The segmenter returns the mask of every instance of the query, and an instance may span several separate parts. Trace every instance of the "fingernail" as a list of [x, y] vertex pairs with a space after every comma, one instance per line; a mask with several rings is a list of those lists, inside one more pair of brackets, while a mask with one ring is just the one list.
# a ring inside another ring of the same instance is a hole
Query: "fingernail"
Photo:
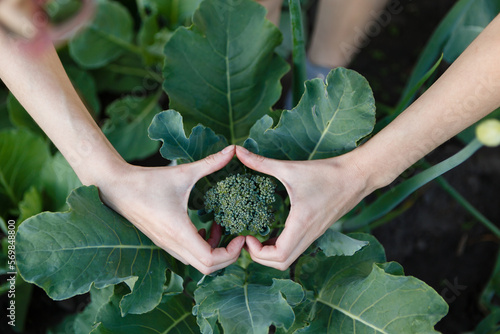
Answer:
[[228, 146], [221, 151], [223, 153], [221, 154], [226, 154], [234, 150], [234, 146], [233, 145], [229, 145], [231, 146]]

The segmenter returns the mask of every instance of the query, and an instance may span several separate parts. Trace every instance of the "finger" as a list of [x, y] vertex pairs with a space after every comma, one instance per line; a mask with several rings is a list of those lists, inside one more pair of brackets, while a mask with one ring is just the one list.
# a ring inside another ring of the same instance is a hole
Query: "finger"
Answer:
[[209, 274], [213, 272], [226, 267], [234, 263], [238, 258], [241, 252], [245, 240], [243, 236], [233, 239], [230, 243], [226, 248], [219, 248], [211, 249], [212, 252], [210, 253], [209, 257], [195, 257], [194, 261], [191, 264], [203, 274]]
[[0, 24], [11, 33], [28, 40], [32, 39], [36, 36], [38, 29], [32, 21], [32, 18], [40, 11], [32, 1], [15, 2], [11, 1], [0, 1]]
[[212, 248], [216, 248], [220, 241], [222, 233], [222, 227], [214, 221], [212, 224], [210, 232], [210, 236], [207, 242]]
[[96, 1], [90, 0], [83, 0], [79, 12], [73, 17], [69, 21], [65, 22], [61, 25], [54, 29], [50, 30], [50, 37], [53, 42], [57, 45], [62, 42], [69, 39], [79, 31], [87, 22], [91, 20], [94, 15], [96, 11]]
[[215, 154], [213, 154], [201, 160], [185, 165], [189, 170], [189, 174], [191, 178], [198, 180], [205, 176], [210, 174], [216, 171], [221, 169], [230, 162], [233, 157], [235, 153], [235, 145], [230, 145], [225, 148], [221, 151]]
[[277, 177], [278, 171], [283, 169], [283, 165], [287, 162], [268, 158], [252, 153], [246, 149], [240, 146], [236, 146], [236, 154], [238, 158], [243, 164], [252, 169], [263, 173]]
[[305, 228], [303, 220], [298, 217], [292, 211], [283, 231], [276, 241], [274, 245], [267, 245], [261, 244], [255, 237], [247, 236], [246, 241], [247, 249], [254, 261], [259, 263], [279, 269], [284, 270], [290, 266], [309, 246], [315, 239], [310, 233], [310, 229]]
[[[278, 246], [272, 245], [257, 245], [258, 240], [250, 240], [247, 236], [246, 244], [252, 244], [252, 246], [248, 246], [247, 249], [253, 261], [257, 262], [257, 263], [283, 271], [288, 269], [293, 263], [304, 251], [307, 247], [306, 243], [301, 242], [298, 247], [288, 254], [282, 253]], [[278, 258], [278, 260], [270, 260], [265, 257], [257, 257], [254, 249], [258, 249], [262, 252], [266, 252], [275, 253], [275, 256], [269, 257], [274, 259]], [[285, 254], [281, 255], [278, 254]]]
[[209, 274], [214, 271], [221, 269], [235, 262], [238, 258], [245, 241], [245, 237], [241, 236], [234, 239], [224, 248], [217, 248], [213, 249], [210, 245], [197, 234], [195, 235], [198, 237], [191, 241], [185, 257], [190, 264], [204, 274]]

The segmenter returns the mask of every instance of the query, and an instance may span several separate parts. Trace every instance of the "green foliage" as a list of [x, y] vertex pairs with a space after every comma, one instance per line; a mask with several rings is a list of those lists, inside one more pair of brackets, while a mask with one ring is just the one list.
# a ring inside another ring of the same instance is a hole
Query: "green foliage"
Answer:
[[136, 49], [131, 43], [133, 36], [133, 22], [130, 14], [120, 3], [104, 0], [99, 0], [95, 18], [77, 36], [70, 41], [69, 46], [70, 53], [73, 59], [81, 66], [87, 68], [97, 68], [105, 65], [116, 59], [126, 51], [136, 51]]
[[455, 155], [436, 165], [429, 168], [423, 172], [416, 175], [411, 178], [406, 180], [379, 197], [359, 214], [346, 220], [343, 224], [344, 229], [349, 230], [355, 230], [366, 226], [377, 219], [388, 213], [392, 210], [412, 193], [424, 185], [467, 160], [471, 156], [482, 146], [476, 139]]
[[[331, 228], [299, 258], [293, 269], [282, 272], [252, 263], [247, 252], [236, 264], [205, 278], [194, 269], [182, 266], [123, 218], [102, 203], [95, 187], [82, 187], [61, 154], [52, 155], [45, 140], [25, 130], [0, 131], [0, 214], [26, 219], [20, 226], [17, 237], [18, 270], [25, 279], [43, 288], [52, 299], [62, 299], [90, 291], [92, 301], [83, 312], [66, 319], [53, 333], [91, 333], [268, 333], [272, 324], [278, 333], [435, 333], [433, 326], [447, 313], [447, 305], [435, 291], [415, 277], [406, 277], [400, 264], [386, 261], [383, 247], [371, 236], [363, 234], [345, 235]], [[352, 150], [372, 131], [375, 121], [375, 102], [368, 82], [354, 71], [339, 68], [329, 74], [325, 83], [320, 80], [307, 81], [301, 100], [291, 111], [271, 111], [281, 92], [280, 80], [288, 69], [285, 61], [274, 52], [282, 39], [278, 29], [265, 19], [265, 10], [253, 0], [143, 0], [118, 2], [99, 0], [97, 16], [70, 43], [65, 66], [76, 88], [112, 143], [127, 160], [144, 159], [154, 154], [161, 140], [160, 155], [181, 164], [197, 161], [234, 143], [243, 144], [251, 151], [276, 159], [305, 160], [329, 158]], [[231, 208], [251, 208], [253, 212], [215, 211], [215, 220], [234, 233], [258, 215], [257, 233], [274, 218], [278, 223], [271, 227], [273, 237], [279, 234], [289, 209], [289, 199], [282, 188], [274, 195], [274, 185], [261, 176], [235, 176], [245, 170], [235, 161], [221, 171], [203, 178], [193, 190], [190, 206], [211, 211], [211, 202], [218, 201]], [[490, 15], [483, 11], [494, 0], [473, 2], [461, 0], [446, 22], [446, 33], [438, 38], [439, 50], [446, 48], [445, 59], [453, 58]], [[371, 218], [388, 212], [408, 194], [424, 183], [410, 181], [401, 185], [403, 196], [389, 195], [380, 197], [387, 205], [360, 207], [348, 216], [353, 220]], [[433, 71], [428, 71], [440, 54], [434, 49], [427, 53], [399, 107], [407, 103]], [[491, 315], [478, 330], [485, 334], [499, 318], [492, 299], [499, 283], [493, 277], [482, 297]], [[1, 128], [16, 126], [39, 132], [22, 108], [12, 102], [10, 113], [14, 124], [2, 121]], [[300, 26], [295, 5], [291, 16], [296, 45], [300, 46]], [[474, 8], [484, 14], [478, 22], [467, 19], [467, 11]], [[250, 189], [249, 203], [227, 201]], [[220, 198], [207, 190], [229, 175], [234, 175], [220, 183]], [[202, 217], [189, 211], [199, 228], [211, 215]], [[6, 96], [0, 88], [0, 111], [7, 109]], [[441, 165], [418, 178], [444, 172]], [[161, 111], [167, 100], [160, 90], [161, 84], [168, 97], [168, 111]], [[295, 53], [294, 62], [301, 68], [300, 53]], [[61, 212], [32, 215], [46, 209]], [[243, 224], [230, 225], [242, 217], [247, 221]], [[263, 196], [256, 192], [264, 184]], [[201, 201], [207, 192], [207, 206]]]
[[[68, 199], [69, 211], [61, 213], [42, 213], [28, 220], [20, 226], [17, 236], [17, 258], [19, 270], [25, 280], [43, 288], [52, 299], [59, 300], [87, 292], [93, 284], [98, 288], [127, 281], [133, 291], [123, 297], [120, 304], [122, 314], [140, 314], [154, 309], [161, 300], [168, 261], [163, 251], [156, 246], [130, 223], [105, 205], [100, 200], [96, 187], [80, 187], [73, 192]], [[57, 284], [53, 283], [57, 278]]]
[[21, 130], [5, 130], [0, 133], [0, 208], [2, 208], [2, 215], [4, 215], [8, 209], [17, 206], [24, 196], [24, 194], [30, 187], [34, 185], [38, 187], [40, 183], [39, 175], [44, 165], [50, 158], [49, 148], [46, 142], [37, 136], [27, 131]]
[[321, 253], [313, 257], [302, 257], [296, 268], [296, 274], [303, 285], [314, 290], [314, 295], [310, 297], [311, 307], [307, 326], [297, 333], [438, 333], [433, 330], [434, 325], [447, 313], [448, 307], [445, 301], [433, 290], [424, 283], [413, 277], [400, 276], [398, 267], [385, 263], [385, 256], [383, 248], [374, 237], [364, 234], [352, 234], [352, 238], [368, 241], [369, 245], [351, 256], [338, 256], [328, 257]]
[[161, 155], [166, 159], [171, 160], [176, 160], [180, 163], [187, 163], [197, 161], [207, 156], [218, 152], [222, 149], [227, 146], [227, 140], [223, 137], [214, 133], [211, 129], [201, 125], [194, 127], [189, 137], [186, 137], [183, 124], [183, 118], [180, 113], [173, 110], [168, 110], [157, 114], [154, 118], [149, 128], [149, 137], [154, 140], [158, 140], [163, 143], [160, 150]]
[[143, 159], [149, 157], [158, 150], [158, 144], [150, 140], [147, 134], [147, 130], [154, 116], [162, 110], [158, 105], [158, 100], [159, 94], [155, 94], [144, 98], [142, 97], [127, 96], [111, 103], [106, 109], [105, 114], [110, 117], [103, 124], [102, 129], [104, 133], [115, 148], [125, 160], [130, 161]]
[[122, 297], [128, 293], [128, 288], [123, 285], [118, 285], [108, 302], [103, 305], [97, 312], [94, 322], [98, 324], [92, 334], [101, 334], [118, 333], [122, 334], [176, 333], [182, 334], [187, 333], [196, 333], [198, 330], [195, 317], [192, 314], [192, 300], [188, 297], [182, 294], [164, 295], [160, 303], [150, 312], [138, 315], [130, 314], [124, 317], [120, 313], [120, 301]]
[[316, 242], [317, 246], [323, 251], [326, 256], [340, 256], [342, 255], [351, 256], [364, 247], [369, 244], [368, 242], [354, 239], [346, 235], [332, 229], [328, 229]]
[[355, 148], [360, 139], [368, 135], [372, 130], [375, 123], [375, 104], [372, 92], [367, 81], [360, 75], [353, 71], [342, 68], [338, 68], [331, 71], [326, 80], [326, 86], [320, 78], [305, 82], [306, 90], [298, 105], [290, 111], [283, 111], [277, 127], [272, 127], [273, 121], [270, 116], [265, 116], [256, 122], [250, 132], [250, 136], [258, 145], [260, 155], [277, 159], [301, 160], [323, 159], [339, 155]]
[[293, 66], [292, 70], [293, 74], [292, 90], [293, 94], [293, 105], [297, 105], [304, 91], [304, 83], [307, 79], [306, 68], [306, 38], [304, 35], [304, 29], [302, 21], [303, 18], [300, 1], [298, 0], [288, 0], [289, 5], [290, 21], [292, 32], [292, 54]]
[[271, 107], [279, 98], [281, 91], [280, 79], [288, 69], [285, 61], [273, 52], [274, 48], [281, 43], [281, 36], [277, 28], [265, 18], [265, 9], [253, 0], [205, 0], [193, 17], [194, 25], [189, 28], [178, 28], [165, 46], [164, 88], [170, 99], [170, 107], [181, 113], [188, 128], [201, 123], [227, 138], [231, 144], [241, 143], [248, 137], [248, 131], [255, 121], [271, 111]]
[[275, 201], [275, 193], [276, 184], [268, 177], [257, 175], [244, 174], [242, 175], [238, 174], [229, 176], [223, 180], [219, 181], [215, 186], [206, 192], [205, 197], [205, 207], [207, 212], [214, 212], [215, 216], [215, 222], [223, 226], [228, 233], [237, 234], [247, 230], [263, 235], [267, 235], [274, 220], [271, 204]]
[[[246, 271], [240, 267], [234, 265], [227, 268], [225, 274], [202, 282], [200, 286], [195, 292], [196, 305], [193, 312], [197, 317], [197, 321], [202, 333], [213, 333], [217, 327], [216, 321], [221, 325], [225, 333], [241, 333], [268, 334], [270, 324], [286, 329], [290, 328], [294, 322], [294, 317], [293, 307], [301, 302], [304, 297], [304, 293], [300, 285], [286, 278], [272, 278], [270, 281], [267, 275], [248, 275], [253, 272], [259, 272], [261, 267], [252, 263]], [[268, 273], [274, 270], [263, 269], [261, 270]], [[283, 276], [276, 272], [274, 275]]]
[[[406, 97], [409, 92], [432, 66], [444, 51], [444, 57], [448, 62], [453, 62], [460, 53], [469, 45], [472, 40], [500, 11], [500, 1], [496, 0], [459, 0], [454, 6], [447, 15], [441, 22], [427, 43], [418, 60], [408, 81], [402, 96]], [[412, 100], [410, 98], [408, 105]], [[403, 108], [408, 107], [405, 104]]]

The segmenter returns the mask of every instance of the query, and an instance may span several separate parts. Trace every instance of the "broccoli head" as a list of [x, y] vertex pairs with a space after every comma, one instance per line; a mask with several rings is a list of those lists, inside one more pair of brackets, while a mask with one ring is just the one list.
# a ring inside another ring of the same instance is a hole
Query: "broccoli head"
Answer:
[[220, 181], [205, 194], [205, 211], [214, 213], [214, 218], [217, 223], [225, 228], [228, 233], [235, 234], [241, 233], [244, 229], [265, 235], [270, 231], [270, 225], [274, 220], [274, 215], [272, 214], [271, 205], [275, 200], [274, 194], [276, 185], [270, 178], [262, 176], [246, 174], [237, 174]]

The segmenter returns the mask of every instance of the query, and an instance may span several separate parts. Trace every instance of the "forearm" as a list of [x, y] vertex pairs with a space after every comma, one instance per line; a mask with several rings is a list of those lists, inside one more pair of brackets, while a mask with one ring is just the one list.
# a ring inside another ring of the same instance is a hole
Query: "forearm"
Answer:
[[0, 77], [28, 112], [66, 158], [84, 184], [98, 184], [100, 179], [104, 179], [116, 166], [123, 164], [123, 160], [105, 137], [86, 109], [67, 76], [56, 52], [53, 47], [48, 47], [40, 54], [35, 55], [29, 54], [4, 34], [0, 34]]
[[353, 152], [359, 162], [361, 170], [367, 171], [372, 188], [378, 188], [386, 185], [391, 182], [406, 169], [437, 147], [461, 131], [479, 120], [500, 106], [500, 65], [497, 58], [500, 53], [500, 15], [481, 34], [435, 83], [415, 102], [389, 125], [365, 144]]

